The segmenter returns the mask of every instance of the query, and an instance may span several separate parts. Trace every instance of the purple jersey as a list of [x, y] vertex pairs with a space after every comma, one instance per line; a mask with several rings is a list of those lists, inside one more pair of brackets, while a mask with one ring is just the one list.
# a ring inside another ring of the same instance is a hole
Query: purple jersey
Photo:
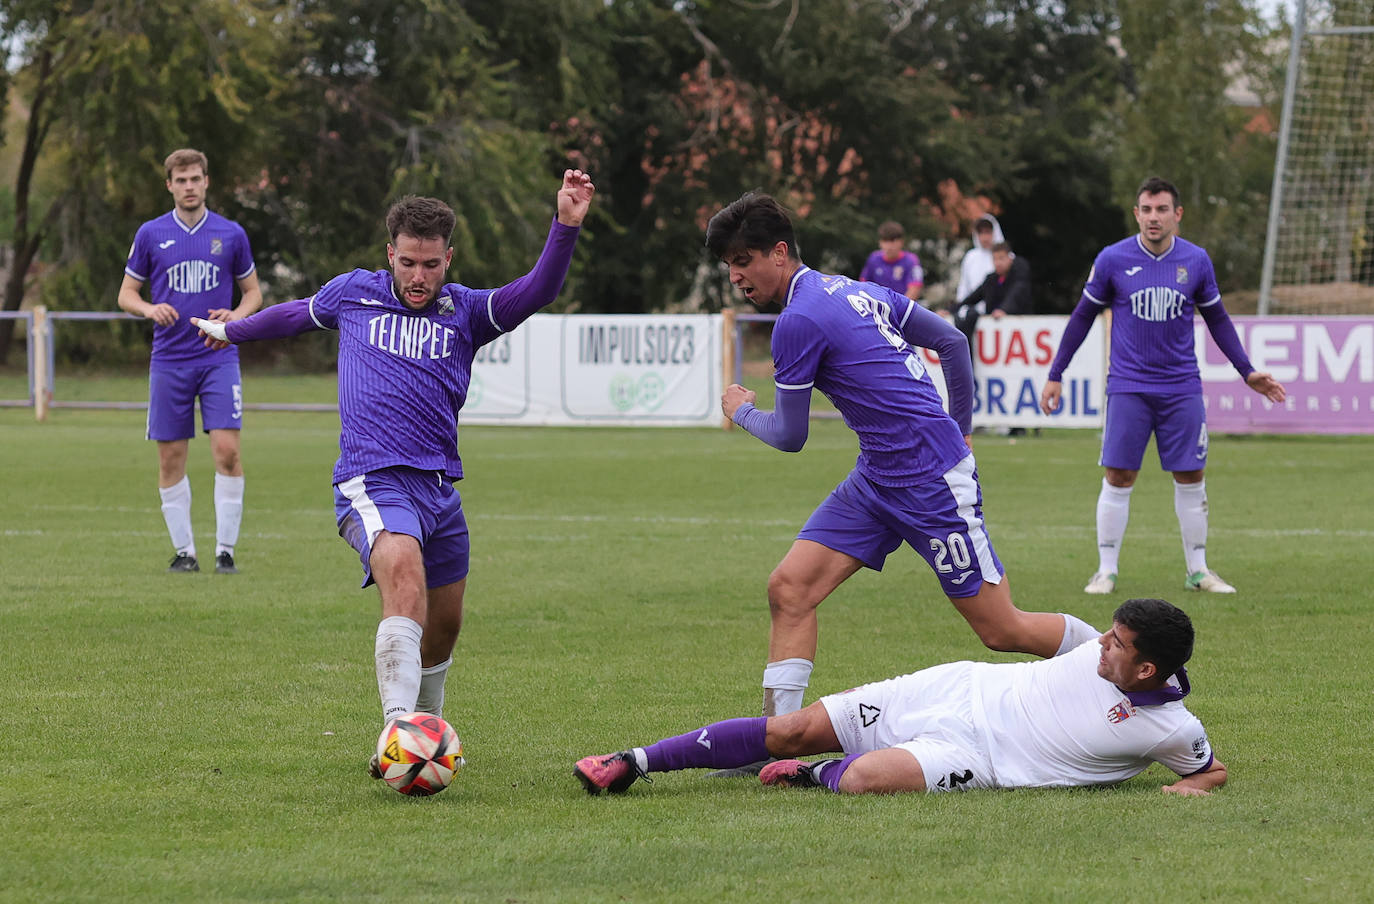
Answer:
[[920, 356], [903, 338], [901, 329], [916, 303], [895, 292], [840, 276], [821, 274], [802, 265], [791, 280], [784, 308], [775, 325], [771, 343], [778, 389], [803, 389], [813, 386], [825, 394], [860, 440], [857, 469], [875, 483], [891, 486], [911, 486], [937, 479], [970, 453], [958, 425], [950, 418]]
[[190, 324], [190, 317], [207, 318], [211, 309], [232, 309], [235, 282], [250, 275], [256, 268], [245, 231], [237, 224], [207, 209], [197, 224], [188, 227], [173, 211], [143, 224], [137, 232], [126, 263], [125, 274], [148, 285], [152, 304], [170, 304], [180, 316], [171, 326], [154, 326], [151, 365], [211, 364], [238, 360], [238, 350], [233, 346], [220, 350], [207, 349], [198, 329]]
[[450, 283], [441, 288], [436, 302], [422, 311], [413, 311], [395, 296], [391, 272], [358, 270], [334, 278], [309, 300], [309, 314], [318, 328], [339, 330], [338, 397], [341, 423], [340, 454], [332, 479], [337, 484], [368, 472], [399, 465], [443, 474], [452, 481], [463, 477], [457, 446], [457, 419], [470, 383], [472, 363], [477, 349], [501, 335], [488, 303], [497, 290], [481, 291]]
[[1194, 308], [1207, 308], [1222, 303], [1212, 263], [1205, 250], [1177, 236], [1168, 250], [1157, 256], [1146, 250], [1138, 234], [1105, 247], [1097, 257], [1082, 296], [1101, 309], [1111, 308], [1110, 361], [1106, 392], [1174, 393], [1202, 392], [1194, 340]]
[[893, 262], [889, 262], [884, 259], [882, 251], [878, 250], [870, 254], [860, 274], [860, 281], [873, 282], [904, 296], [910, 284], [923, 284], [923, 270], [919, 259], [913, 252], [905, 251]]

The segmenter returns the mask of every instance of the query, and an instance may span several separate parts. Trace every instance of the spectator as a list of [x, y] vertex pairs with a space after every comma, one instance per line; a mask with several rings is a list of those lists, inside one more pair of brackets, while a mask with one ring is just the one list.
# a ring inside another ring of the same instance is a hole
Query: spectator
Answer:
[[1028, 262], [1015, 256], [1006, 242], [998, 242], [991, 247], [993, 269], [974, 290], [950, 305], [955, 325], [963, 332], [970, 344], [971, 355], [976, 355], [973, 344], [978, 317], [985, 313], [998, 320], [1007, 315], [1031, 314], [1030, 268]]
[[993, 270], [991, 251], [993, 244], [1007, 241], [995, 216], [984, 214], [975, 222], [973, 229], [974, 244], [965, 254], [960, 266], [960, 278], [954, 297], [959, 299], [965, 298], [975, 290]]
[[904, 231], [902, 226], [893, 220], [881, 224], [878, 229], [879, 249], [870, 254], [860, 274], [860, 281], [877, 283], [914, 301], [920, 297], [923, 287], [924, 275], [919, 257], [913, 253], [904, 249]]

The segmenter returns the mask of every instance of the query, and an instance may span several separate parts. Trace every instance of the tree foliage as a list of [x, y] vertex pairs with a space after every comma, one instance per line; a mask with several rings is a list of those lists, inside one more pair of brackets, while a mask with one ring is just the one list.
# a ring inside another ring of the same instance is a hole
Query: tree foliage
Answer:
[[1185, 232], [1213, 250], [1224, 283], [1258, 274], [1253, 229], [1265, 200], [1273, 142], [1223, 97], [1237, 66], [1270, 63], [1249, 0], [903, 0], [397, 0], [0, 0], [5, 42], [18, 67], [1, 79], [29, 113], [27, 134], [14, 127], [2, 137], [30, 163], [14, 173], [9, 242], [48, 262], [44, 299], [67, 307], [112, 307], [126, 244], [139, 223], [168, 208], [159, 161], [175, 146], [199, 146], [211, 156], [211, 206], [245, 224], [270, 301], [307, 294], [338, 271], [383, 265], [383, 211], [401, 193], [434, 194], [457, 211], [454, 278], [472, 285], [498, 285], [524, 272], [543, 241], [559, 171], [577, 165], [593, 173], [599, 192], [562, 306], [583, 310], [630, 311], [718, 307], [734, 300], [701, 243], [710, 213], [752, 187], [772, 192], [797, 212], [802, 253], [816, 266], [854, 273], [874, 242], [877, 223], [896, 218], [923, 247], [947, 250], [927, 258], [929, 284], [944, 279], [976, 213], [996, 212], [1016, 250], [1031, 260], [1040, 310], [1071, 307], [1096, 248], [1125, 234], [1131, 189], [1147, 171], [1173, 177], [1185, 194]]

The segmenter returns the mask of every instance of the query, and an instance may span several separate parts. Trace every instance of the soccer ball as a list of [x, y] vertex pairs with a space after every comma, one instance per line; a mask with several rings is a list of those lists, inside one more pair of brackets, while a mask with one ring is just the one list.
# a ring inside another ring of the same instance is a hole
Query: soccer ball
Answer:
[[411, 796], [426, 796], [438, 793], [448, 786], [457, 770], [465, 764], [461, 742], [454, 729], [443, 719], [430, 713], [418, 712], [399, 717], [388, 724], [379, 737], [377, 746], [378, 762], [384, 781], [399, 793]]

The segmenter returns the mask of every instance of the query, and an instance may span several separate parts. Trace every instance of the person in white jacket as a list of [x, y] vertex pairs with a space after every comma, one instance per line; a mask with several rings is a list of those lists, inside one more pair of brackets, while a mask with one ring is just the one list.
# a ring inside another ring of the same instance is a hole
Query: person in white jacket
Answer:
[[975, 222], [973, 230], [974, 240], [973, 246], [965, 253], [961, 263], [959, 281], [955, 299], [964, 299], [974, 292], [994, 269], [992, 254], [993, 245], [1006, 241], [998, 220], [990, 214], [984, 214]]

